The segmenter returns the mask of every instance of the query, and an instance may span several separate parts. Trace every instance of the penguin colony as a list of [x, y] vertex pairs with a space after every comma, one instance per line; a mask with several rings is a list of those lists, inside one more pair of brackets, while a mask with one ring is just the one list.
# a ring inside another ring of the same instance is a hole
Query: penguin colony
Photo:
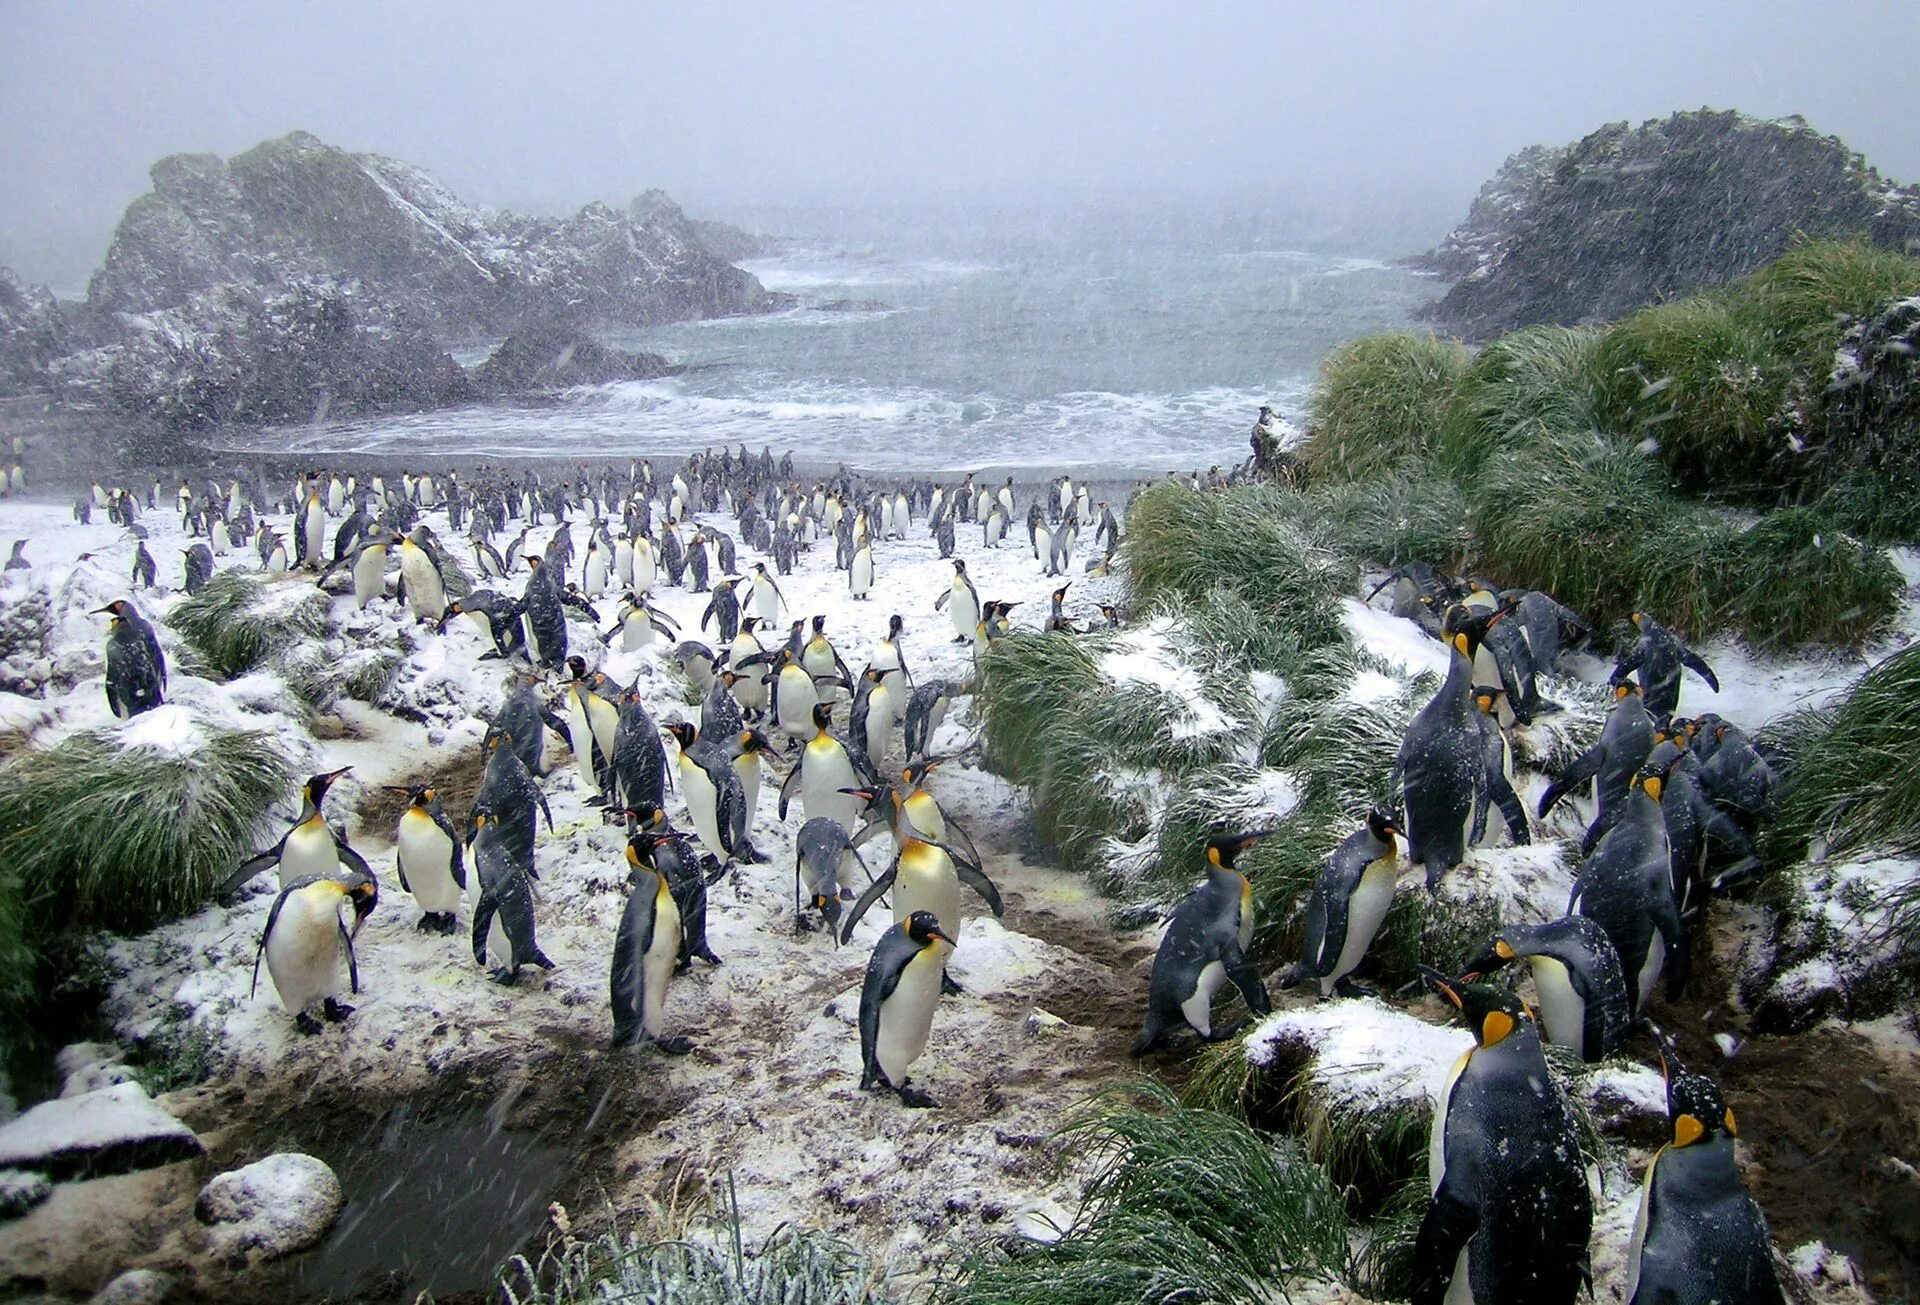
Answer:
[[[856, 600], [873, 589], [876, 545], [925, 528], [954, 572], [932, 604], [976, 653], [1009, 631], [1016, 602], [982, 597], [952, 543], [960, 525], [980, 528], [982, 547], [1002, 547], [1016, 518], [1013, 486], [871, 486], [844, 473], [810, 487], [747, 450], [695, 456], [668, 478], [645, 463], [549, 487], [537, 475], [403, 476], [396, 485], [303, 474], [273, 522], [267, 494], [182, 483], [174, 504], [196, 541], [181, 558], [182, 588], [204, 586], [221, 555], [252, 547], [265, 573], [347, 571], [356, 605], [386, 601], [391, 570], [407, 612], [438, 631], [465, 615], [514, 672], [485, 738], [485, 778], [461, 823], [445, 809], [430, 778], [404, 787], [394, 867], [427, 932], [454, 933], [465, 897], [474, 962], [503, 984], [552, 963], [537, 944], [536, 853], [550, 738], [564, 739], [594, 802], [626, 829], [627, 901], [608, 960], [613, 1043], [685, 1053], [693, 1044], [670, 1030], [669, 985], [697, 959], [719, 965], [705, 938], [709, 887], [768, 859], [754, 844], [765, 771], [784, 759], [774, 815], [800, 821], [793, 872], [796, 929], [823, 926], [838, 943], [882, 900], [893, 913], [865, 968], [859, 1015], [863, 1088], [889, 1089], [910, 1107], [934, 1104], [909, 1082], [942, 996], [959, 993], [946, 961], [962, 940], [960, 887], [1005, 910], [964, 829], [927, 791], [932, 737], [967, 684], [911, 676], [896, 614], [856, 677], [818, 616], [789, 612], [779, 583], [802, 550], [830, 546]], [[1430, 1206], [1416, 1247], [1417, 1301], [1570, 1301], [1584, 1280], [1591, 1209], [1571, 1116], [1540, 1049], [1553, 1040], [1591, 1062], [1617, 1051], [1687, 979], [1688, 931], [1712, 890], [1752, 870], [1751, 832], [1769, 809], [1772, 772], [1748, 738], [1717, 716], [1677, 717], [1683, 671], [1713, 682], [1712, 668], [1647, 614], [1635, 614], [1636, 641], [1612, 674], [1617, 703], [1598, 742], [1553, 781], [1537, 814], [1591, 785], [1598, 803], [1565, 917], [1501, 930], [1465, 976], [1427, 979], [1465, 1018], [1477, 1043], [1454, 1069], [1432, 1125]], [[1536, 681], [1589, 626], [1546, 594], [1497, 590], [1414, 564], [1390, 575], [1395, 610], [1447, 644], [1449, 675], [1408, 728], [1391, 778], [1398, 809], [1375, 811], [1331, 856], [1308, 901], [1302, 957], [1281, 982], [1346, 996], [1392, 904], [1402, 854], [1436, 887], [1499, 818], [1514, 843], [1529, 841], [1529, 822], [1513, 787], [1510, 731], [1554, 710]], [[1650, 1167], [1633, 1251], [1631, 1300], [1779, 1300], [1763, 1223], [1733, 1171], [1734, 1121], [1712, 1084], [1661, 1047], [1674, 1139]], [[279, 842], [234, 870], [228, 897], [269, 866], [279, 873], [256, 956], [302, 1033], [347, 1019], [362, 971], [353, 941], [378, 900], [378, 876], [322, 811], [337, 770], [306, 781], [300, 815]], [[1230, 983], [1256, 1016], [1271, 1002], [1250, 958], [1253, 892], [1240, 859], [1272, 831], [1235, 829], [1207, 841], [1205, 881], [1175, 910], [1153, 964], [1139, 1055], [1191, 1034], [1218, 1041], [1243, 1025], [1214, 1022], [1213, 997]], [[1106, 574], [1121, 532], [1111, 508], [1059, 477], [1026, 512], [1028, 546], [1043, 575], [1066, 576], [1086, 530], [1098, 555], [1084, 570]], [[568, 611], [602, 626], [602, 643], [631, 651], [660, 644], [701, 696], [696, 719], [656, 724], [633, 686], [615, 683], [569, 646]], [[167, 670], [157, 639], [131, 599], [108, 605], [106, 696], [118, 717], [162, 703]], [[156, 583], [135, 493], [96, 487], [90, 501], [133, 534], [132, 589]], [[420, 518], [437, 509], [465, 542], [481, 587], [449, 601], [441, 542]], [[687, 638], [648, 598], [663, 584], [709, 594], [698, 639]], [[1067, 635], [1121, 623], [1110, 605], [1084, 624], [1065, 610], [1072, 581], [1062, 581], [1041, 629]], [[695, 513], [733, 515], [742, 543], [767, 556], [741, 568], [732, 536], [689, 524]], [[1481, 980], [1523, 961], [1537, 1004]], [[860, 850], [884, 834], [894, 853], [878, 874]], [[681, 797], [691, 829], [674, 829], [663, 805], [669, 787]], [[556, 527], [542, 552], [527, 551], [542, 518]]]
[[[487, 724], [481, 785], [465, 811], [452, 810], [430, 774], [388, 788], [402, 800], [390, 879], [415, 900], [421, 932], [465, 935], [476, 968], [504, 985], [554, 965], [539, 942], [539, 846], [552, 819], [543, 790], [564, 741], [591, 804], [625, 832], [626, 905], [606, 959], [614, 1044], [683, 1054], [694, 1044], [674, 1029], [670, 985], [695, 962], [722, 963], [706, 939], [711, 889], [728, 875], [791, 874], [796, 932], [822, 929], [841, 946], [876, 905], [893, 919], [874, 951], [861, 998], [862, 1083], [918, 1107], [933, 1103], [907, 1076], [926, 1046], [939, 997], [960, 993], [946, 960], [963, 939], [962, 888], [998, 916], [1006, 909], [965, 828], [925, 787], [941, 763], [931, 743], [968, 683], [914, 675], [899, 613], [871, 632], [865, 667], [850, 666], [823, 614], [790, 611], [781, 584], [803, 552], [830, 550], [854, 600], [867, 598], [889, 542], [922, 530], [951, 558], [956, 529], [981, 526], [984, 546], [1012, 548], [1013, 485], [872, 484], [843, 472], [811, 486], [794, 478], [791, 461], [740, 449], [700, 455], [661, 475], [647, 462], [549, 484], [536, 472], [359, 479], [340, 473], [301, 473], [288, 488], [182, 483], [175, 494], [98, 488], [84, 500], [132, 536], [129, 596], [108, 606], [106, 693], [116, 716], [131, 717], [165, 702], [167, 664], [139, 596], [163, 578], [145, 544], [144, 513], [175, 510], [191, 543], [181, 551], [177, 588], [196, 593], [219, 568], [250, 552], [267, 577], [309, 578], [360, 609], [387, 604], [418, 628], [443, 634], [464, 616], [507, 670], [505, 692]], [[312, 776], [300, 789], [300, 810], [279, 840], [232, 870], [219, 896], [236, 903], [257, 875], [275, 874], [254, 964], [304, 1035], [349, 1018], [352, 998], [379, 961], [355, 950], [382, 881], [325, 806], [342, 770]], [[1091, 547], [1103, 572], [1120, 539], [1114, 512], [1063, 476], [1048, 484], [1026, 519], [1036, 571], [1058, 577]], [[699, 699], [681, 720], [655, 721], [634, 683], [616, 683], [600, 668], [610, 652], [651, 650], [650, 662], [678, 667]], [[956, 557], [952, 584], [926, 599], [954, 621], [955, 643], [974, 653], [1008, 631], [1015, 602], [980, 598]], [[755, 836], [773, 820], [796, 825], [792, 868], [769, 867]], [[654, 603], [666, 586], [705, 597], [698, 631], [683, 629]], [[447, 583], [450, 538], [474, 586], [455, 600]], [[1070, 629], [1060, 586], [1051, 628]], [[600, 648], [580, 647], [583, 622], [600, 632]], [[684, 807], [684, 827], [668, 818], [669, 793]]]

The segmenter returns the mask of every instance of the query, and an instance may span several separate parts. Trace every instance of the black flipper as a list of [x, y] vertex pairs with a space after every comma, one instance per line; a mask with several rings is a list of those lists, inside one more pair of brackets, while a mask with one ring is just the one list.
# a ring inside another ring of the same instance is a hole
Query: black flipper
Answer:
[[1478, 1229], [1479, 1219], [1477, 1208], [1450, 1190], [1444, 1180], [1439, 1190], [1434, 1193], [1417, 1235], [1413, 1249], [1411, 1305], [1443, 1305], [1460, 1253]]
[[898, 860], [897, 855], [885, 872], [875, 879], [850, 910], [842, 927], [839, 940], [844, 944], [849, 942], [854, 928], [866, 912], [893, 884], [897, 876]]

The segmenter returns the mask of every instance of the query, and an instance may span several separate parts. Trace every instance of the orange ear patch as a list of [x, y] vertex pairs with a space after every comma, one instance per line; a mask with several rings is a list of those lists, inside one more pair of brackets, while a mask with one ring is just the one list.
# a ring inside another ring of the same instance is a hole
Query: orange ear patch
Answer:
[[1737, 1127], [1733, 1110], [1729, 1106], [1724, 1113], [1723, 1120], [1726, 1130], [1730, 1136], [1737, 1136]]
[[1705, 1134], [1705, 1125], [1697, 1118], [1689, 1114], [1683, 1114], [1674, 1121], [1674, 1147], [1684, 1147], [1699, 1141]]
[[1482, 1046], [1495, 1046], [1511, 1034], [1515, 1026], [1514, 1018], [1503, 1011], [1495, 1010], [1490, 1012], [1484, 1017], [1482, 1029]]

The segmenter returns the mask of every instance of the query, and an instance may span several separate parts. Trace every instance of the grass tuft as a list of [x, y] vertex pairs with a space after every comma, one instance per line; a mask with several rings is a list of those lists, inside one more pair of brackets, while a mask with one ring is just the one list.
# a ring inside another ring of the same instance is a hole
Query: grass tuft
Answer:
[[1364, 480], [1426, 461], [1443, 448], [1443, 431], [1456, 389], [1469, 370], [1469, 356], [1464, 346], [1429, 335], [1383, 334], [1358, 338], [1337, 348], [1325, 359], [1309, 405], [1310, 436], [1302, 455], [1312, 481]]
[[1828, 368], [1848, 322], [1877, 313], [1888, 301], [1920, 294], [1920, 259], [1861, 240], [1805, 240], [1753, 274], [1744, 285], [1742, 312], [1771, 339], [1778, 349], [1814, 372]]
[[1800, 713], [1770, 731], [1769, 743], [1789, 739], [1790, 757], [1784, 784], [1776, 799], [1776, 821], [1765, 831], [1763, 849], [1772, 863], [1792, 862], [1806, 857], [1814, 843], [1824, 844], [1829, 856], [1880, 845], [1905, 855], [1920, 852], [1920, 717], [1913, 708], [1920, 700], [1920, 644], [1895, 653], [1870, 669], [1838, 704], [1826, 710]]
[[1073, 1225], [1054, 1243], [1005, 1240], [969, 1261], [947, 1299], [969, 1305], [1118, 1305], [1146, 1301], [1244, 1301], [1284, 1299], [1292, 1282], [1331, 1279], [1343, 1269], [1347, 1253], [1344, 1209], [1331, 1181], [1289, 1141], [1273, 1142], [1228, 1114], [1178, 1105], [1168, 1087], [1144, 1083], [1130, 1100], [1110, 1095], [1065, 1130], [1072, 1147], [1100, 1170]]
[[1543, 432], [1574, 432], [1595, 429], [1602, 424], [1602, 390], [1599, 357], [1600, 332], [1556, 326], [1534, 326], [1510, 334], [1484, 347], [1461, 379], [1447, 420], [1441, 462], [1452, 475], [1471, 475], [1489, 456], [1527, 444]]
[[328, 597], [317, 589], [285, 583], [272, 588], [233, 571], [217, 573], [198, 594], [182, 599], [164, 619], [190, 646], [198, 664], [212, 679], [229, 680], [257, 670], [277, 654], [287, 651], [303, 640], [324, 636], [330, 625]]

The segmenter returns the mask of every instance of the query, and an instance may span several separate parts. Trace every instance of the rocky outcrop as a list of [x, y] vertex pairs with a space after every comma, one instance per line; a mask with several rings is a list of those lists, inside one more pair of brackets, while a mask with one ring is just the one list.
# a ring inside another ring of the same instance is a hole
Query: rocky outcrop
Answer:
[[472, 375], [478, 392], [489, 398], [630, 380], [646, 380], [672, 374], [678, 370], [662, 356], [645, 352], [627, 352], [602, 345], [578, 328], [538, 324], [516, 333], [503, 342]]
[[753, 233], [727, 222], [708, 219], [691, 219], [694, 230], [701, 243], [715, 256], [732, 264], [743, 260], [769, 256], [777, 251], [779, 242], [774, 239]]
[[138, 1083], [128, 1082], [75, 1096], [41, 1103], [0, 1128], [0, 1167], [43, 1174], [56, 1181], [123, 1173], [167, 1164], [201, 1155], [202, 1145], [191, 1129], [154, 1103]]
[[49, 365], [72, 348], [64, 311], [46, 287], [22, 284], [11, 269], [0, 267], [0, 391], [35, 389], [45, 386]]
[[1468, 338], [1488, 338], [1529, 324], [1607, 321], [1639, 307], [1743, 276], [1782, 253], [1796, 236], [1861, 236], [1893, 248], [1920, 248], [1920, 188], [1890, 183], [1836, 138], [1821, 135], [1798, 118], [1771, 121], [1703, 109], [1641, 124], [1613, 123], [1562, 149], [1531, 148], [1512, 156], [1478, 196], [1465, 222], [1414, 264], [1458, 281], [1427, 315]]

